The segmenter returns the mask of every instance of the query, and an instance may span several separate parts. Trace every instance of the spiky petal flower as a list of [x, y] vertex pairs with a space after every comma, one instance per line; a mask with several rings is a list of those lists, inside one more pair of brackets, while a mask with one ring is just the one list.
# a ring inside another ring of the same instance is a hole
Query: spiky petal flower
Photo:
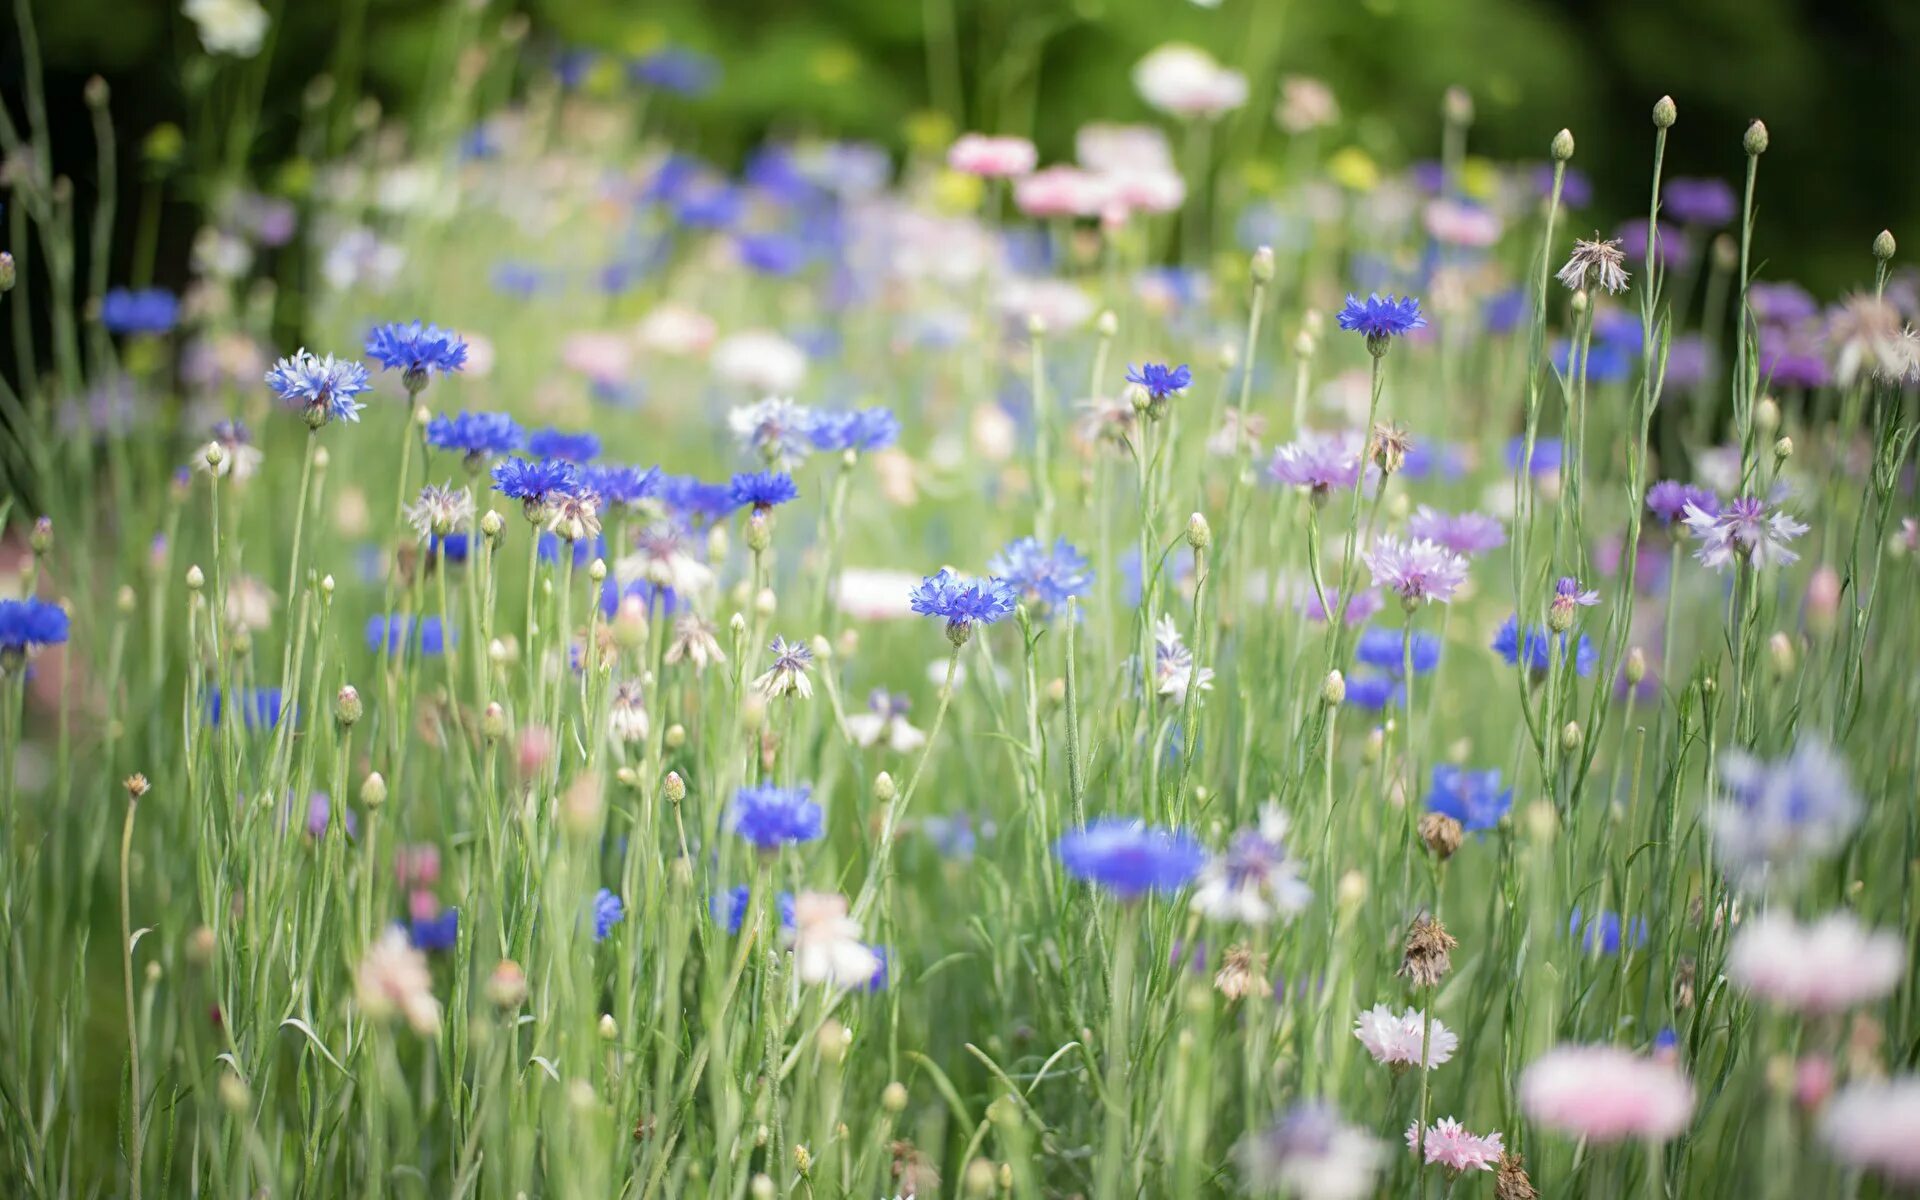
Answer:
[[974, 624], [992, 624], [1011, 614], [1017, 605], [1017, 596], [1012, 586], [1002, 579], [966, 580], [945, 567], [925, 579], [911, 590], [908, 601], [913, 612], [946, 619], [948, 638], [957, 646], [966, 641]]
[[742, 447], [776, 469], [787, 470], [802, 461], [815, 447], [813, 435], [817, 419], [812, 412], [789, 398], [769, 397], [754, 404], [732, 408], [728, 415], [728, 425]]
[[1315, 504], [1323, 504], [1334, 490], [1355, 488], [1361, 478], [1363, 459], [1360, 447], [1350, 437], [1306, 432], [1292, 443], [1276, 448], [1264, 471], [1268, 479], [1282, 485], [1305, 488]]
[[205, 450], [196, 458], [196, 467], [218, 477], [233, 479], [236, 483], [245, 482], [256, 474], [263, 460], [263, 452], [253, 444], [250, 432], [245, 424], [237, 420], [222, 420], [213, 425], [207, 451], [216, 446], [221, 450], [218, 463], [212, 462]]
[[1900, 1184], [1920, 1183], [1920, 1075], [1903, 1075], [1887, 1080], [1863, 1079], [1848, 1084], [1833, 1097], [1822, 1114], [1819, 1129], [1821, 1139], [1835, 1156], [1850, 1167], [1877, 1172]]
[[[1455, 1119], [1448, 1116], [1427, 1127], [1424, 1142], [1426, 1163], [1439, 1165], [1456, 1174], [1475, 1170], [1491, 1172], [1504, 1153], [1502, 1134], [1497, 1131], [1483, 1136], [1470, 1133]], [[1409, 1150], [1418, 1152], [1422, 1142], [1420, 1126], [1416, 1121], [1407, 1130], [1406, 1139]]]
[[431, 992], [432, 978], [425, 956], [412, 945], [405, 930], [396, 924], [390, 927], [368, 951], [356, 972], [356, 998], [360, 1010], [373, 1021], [385, 1021], [396, 1015], [402, 1016], [418, 1035], [429, 1037], [437, 1035], [442, 1009]]
[[1409, 1007], [1398, 1014], [1382, 1003], [1361, 1014], [1356, 1020], [1354, 1033], [1376, 1062], [1400, 1069], [1424, 1065], [1430, 1071], [1449, 1061], [1458, 1047], [1459, 1037], [1436, 1018], [1429, 1022], [1424, 1010]]
[[441, 537], [467, 529], [475, 516], [475, 502], [471, 491], [465, 487], [455, 488], [449, 484], [424, 486], [417, 501], [406, 509], [405, 518], [420, 536], [437, 535]]
[[1407, 524], [1411, 537], [1432, 541], [1463, 557], [1484, 553], [1504, 545], [1507, 539], [1503, 523], [1496, 517], [1473, 511], [1450, 514], [1423, 504], [1418, 506]]
[[1440, 764], [1433, 768], [1426, 804], [1430, 812], [1444, 815], [1458, 821], [1465, 832], [1480, 832], [1494, 828], [1512, 807], [1513, 789], [1502, 787], [1502, 772], [1497, 768], [1481, 771], [1471, 771], [1452, 764]]
[[560, 460], [550, 459], [532, 461], [518, 457], [507, 459], [496, 466], [492, 472], [493, 488], [508, 497], [521, 500], [532, 520], [544, 520], [544, 508], [551, 499], [577, 490], [581, 485], [577, 469], [571, 464]]
[[1786, 565], [1797, 561], [1799, 555], [1788, 548], [1788, 543], [1808, 531], [1808, 527], [1780, 511], [1773, 511], [1763, 498], [1745, 495], [1732, 501], [1718, 513], [1711, 513], [1690, 502], [1684, 509], [1684, 522], [1700, 544], [1694, 555], [1703, 565], [1719, 570], [1738, 559], [1748, 561], [1757, 569], [1773, 565]]
[[1154, 676], [1157, 694], [1168, 698], [1172, 706], [1184, 706], [1189, 688], [1197, 688], [1202, 691], [1211, 691], [1214, 672], [1211, 668], [1197, 667], [1192, 650], [1186, 645], [1172, 618], [1163, 614], [1156, 622]]
[[1363, 333], [1369, 352], [1376, 357], [1383, 356], [1392, 339], [1425, 326], [1418, 300], [1411, 296], [1400, 298], [1390, 295], [1384, 298], [1373, 292], [1364, 302], [1350, 293], [1335, 320], [1341, 330]]
[[1051, 613], [1064, 608], [1068, 599], [1085, 594], [1092, 584], [1093, 578], [1086, 557], [1064, 538], [1058, 538], [1050, 549], [1036, 538], [1026, 537], [1013, 542], [988, 562], [989, 570], [1019, 592], [1033, 608], [1043, 613]]
[[1694, 1108], [1694, 1088], [1675, 1066], [1616, 1047], [1571, 1045], [1554, 1048], [1530, 1064], [1521, 1075], [1518, 1088], [1521, 1107], [1534, 1122], [1568, 1135], [1600, 1144], [1633, 1139], [1656, 1142], [1668, 1141], [1685, 1129]]
[[710, 663], [724, 663], [726, 656], [717, 639], [715, 627], [710, 622], [696, 614], [687, 613], [676, 617], [672, 636], [665, 653], [665, 662], [670, 665], [685, 661], [691, 663], [697, 672], [703, 672]]
[[1191, 370], [1184, 364], [1173, 367], [1157, 363], [1148, 363], [1138, 367], [1130, 367], [1126, 377], [1127, 381], [1145, 389], [1153, 401], [1162, 401], [1190, 387], [1192, 381]]
[[626, 678], [615, 685], [609, 703], [609, 729], [615, 739], [625, 743], [645, 742], [649, 732], [649, 717], [645, 706], [644, 691], [639, 680]]
[[614, 926], [624, 920], [625, 908], [620, 896], [608, 888], [602, 887], [596, 892], [592, 905], [592, 913], [594, 929], [593, 935], [596, 942], [605, 940]]
[[309, 426], [316, 429], [334, 419], [357, 422], [362, 406], [354, 398], [370, 389], [369, 376], [365, 366], [355, 360], [337, 359], [331, 354], [321, 358], [302, 348], [293, 355], [279, 359], [266, 376], [266, 382], [283, 401], [301, 410]]
[[426, 440], [434, 448], [465, 454], [469, 469], [476, 470], [490, 460], [519, 450], [525, 441], [525, 433], [508, 414], [491, 412], [461, 412], [455, 416], [437, 415], [427, 425]]
[[798, 490], [791, 476], [782, 470], [735, 474], [731, 480], [729, 494], [734, 508], [751, 507], [755, 514], [763, 514], [774, 507], [791, 501], [799, 496]]
[[1417, 538], [1410, 542], [1382, 534], [1372, 550], [1362, 556], [1372, 573], [1375, 585], [1398, 594], [1407, 608], [1411, 609], [1429, 601], [1448, 602], [1466, 578], [1467, 562], [1463, 557], [1432, 541]]
[[884, 742], [895, 753], [910, 753], [927, 743], [927, 734], [907, 721], [909, 703], [906, 696], [893, 694], [880, 687], [870, 694], [868, 711], [848, 716], [846, 722], [848, 732], [859, 746], [870, 748]]
[[365, 349], [368, 356], [381, 364], [384, 369], [401, 371], [408, 392], [417, 393], [425, 387], [433, 374], [458, 372], [465, 367], [469, 346], [458, 334], [416, 320], [409, 323], [394, 322], [375, 327], [367, 336]]
[[771, 852], [783, 845], [814, 840], [822, 835], [823, 816], [820, 806], [810, 800], [810, 785], [786, 788], [771, 784], [742, 787], [737, 791], [730, 815], [730, 825], [734, 832], [763, 852]]
[[68, 640], [70, 624], [67, 612], [58, 605], [33, 597], [0, 600], [0, 657], [15, 665], [24, 660], [27, 655], [49, 645], [64, 643]]
[[1578, 239], [1569, 258], [1555, 277], [1568, 289], [1577, 291], [1595, 284], [1610, 294], [1618, 294], [1627, 289], [1629, 277], [1623, 266], [1624, 254], [1620, 239], [1602, 240], [1596, 232], [1595, 239]]
[[1259, 926], [1301, 911], [1311, 899], [1312, 892], [1301, 876], [1301, 865], [1286, 854], [1285, 837], [1289, 823], [1286, 813], [1275, 804], [1263, 807], [1257, 827], [1237, 831], [1225, 852], [1210, 859], [1199, 874], [1193, 900], [1194, 909], [1210, 919]]
[[1646, 506], [1663, 524], [1670, 525], [1684, 516], [1688, 507], [1692, 506], [1710, 515], [1717, 515], [1722, 507], [1719, 498], [1708, 489], [1671, 480], [1656, 482], [1646, 493]]
[[813, 659], [812, 650], [803, 642], [789, 642], [777, 635], [770, 646], [774, 659], [772, 666], [753, 681], [753, 687], [770, 700], [791, 694], [800, 699], [809, 699], [813, 693], [809, 674]]

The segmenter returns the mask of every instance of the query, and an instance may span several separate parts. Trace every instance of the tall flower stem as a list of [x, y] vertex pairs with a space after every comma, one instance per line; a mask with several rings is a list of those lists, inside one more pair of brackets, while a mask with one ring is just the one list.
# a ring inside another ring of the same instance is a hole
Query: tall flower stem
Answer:
[[133, 969], [133, 934], [131, 922], [130, 862], [138, 799], [131, 786], [120, 845], [120, 897], [121, 941], [125, 1010], [129, 1048], [130, 1102], [128, 1141], [130, 1196], [136, 1200], [142, 1195], [142, 1164], [144, 1133], [142, 1113], [143, 1084]]
[[951, 702], [961, 645], [954, 645], [948, 661], [936, 714], [920, 757], [904, 788], [893, 802], [888, 803], [878, 844], [865, 881], [851, 912], [854, 919], [859, 920], [872, 904], [885, 877], [900, 818], [908, 807], [935, 750]]

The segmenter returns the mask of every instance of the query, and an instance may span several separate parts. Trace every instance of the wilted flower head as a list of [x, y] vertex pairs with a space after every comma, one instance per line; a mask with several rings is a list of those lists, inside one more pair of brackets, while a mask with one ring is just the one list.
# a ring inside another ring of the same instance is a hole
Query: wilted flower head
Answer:
[[1408, 543], [1390, 535], [1381, 535], [1372, 550], [1362, 556], [1371, 571], [1375, 585], [1399, 595], [1404, 605], [1411, 608], [1428, 601], [1448, 602], [1466, 578], [1467, 562], [1463, 557], [1434, 542], [1419, 537]]
[[1295, 1108], [1266, 1131], [1248, 1137], [1236, 1151], [1249, 1189], [1261, 1194], [1277, 1194], [1303, 1200], [1361, 1200], [1373, 1194], [1375, 1178], [1386, 1154], [1384, 1145], [1361, 1128], [1345, 1124], [1329, 1106], [1310, 1104]]
[[1573, 1137], [1604, 1143], [1635, 1139], [1664, 1143], [1685, 1129], [1694, 1107], [1693, 1087], [1676, 1067], [1617, 1047], [1569, 1045], [1553, 1049], [1526, 1067], [1518, 1084], [1520, 1104], [1533, 1121]]
[[1409, 1007], [1398, 1015], [1382, 1003], [1357, 1017], [1354, 1033], [1377, 1063], [1398, 1068], [1425, 1066], [1428, 1071], [1449, 1061], [1459, 1046], [1458, 1036], [1435, 1018], [1430, 1025], [1425, 1011]]
[[1102, 818], [1064, 835], [1056, 845], [1056, 853], [1070, 874], [1111, 891], [1122, 900], [1135, 900], [1150, 891], [1172, 892], [1186, 886], [1201, 869], [1206, 854], [1198, 842], [1184, 832], [1116, 818]]
[[1302, 866], [1287, 855], [1284, 839], [1289, 825], [1288, 816], [1275, 804], [1262, 809], [1258, 826], [1236, 832], [1225, 851], [1209, 859], [1199, 874], [1193, 900], [1195, 910], [1212, 919], [1261, 926], [1278, 917], [1290, 917], [1304, 908], [1313, 894], [1302, 878]]
[[1693, 504], [1684, 507], [1684, 520], [1693, 536], [1701, 543], [1694, 556], [1705, 566], [1720, 569], [1738, 559], [1748, 561], [1757, 569], [1772, 565], [1786, 565], [1797, 561], [1799, 555], [1787, 548], [1788, 543], [1808, 531], [1808, 527], [1778, 510], [1772, 510], [1765, 499], [1754, 496], [1744, 496], [1733, 500], [1717, 513], [1711, 513]]
[[368, 372], [362, 364], [352, 360], [336, 360], [331, 354], [321, 359], [302, 348], [292, 356], [279, 359], [266, 376], [266, 382], [283, 401], [301, 409], [309, 425], [316, 428], [332, 420], [358, 421], [362, 406], [354, 398], [370, 389]]
[[1757, 888], [1783, 876], [1790, 881], [1809, 862], [1835, 853], [1858, 826], [1865, 809], [1852, 783], [1846, 763], [1820, 737], [1803, 735], [1790, 756], [1769, 762], [1739, 750], [1724, 751], [1720, 761], [1720, 778], [1725, 798], [1707, 809], [1706, 817], [1721, 864], [1738, 881]]
[[1577, 291], [1590, 286], [1597, 286], [1610, 294], [1618, 294], [1627, 289], [1629, 276], [1623, 267], [1624, 255], [1619, 239], [1601, 240], [1596, 232], [1594, 240], [1578, 239], [1569, 258], [1555, 277], [1568, 289]]
[[1451, 971], [1450, 953], [1459, 943], [1436, 917], [1423, 913], [1412, 922], [1407, 934], [1402, 964], [1397, 973], [1406, 978], [1416, 987], [1430, 988], [1436, 985]]

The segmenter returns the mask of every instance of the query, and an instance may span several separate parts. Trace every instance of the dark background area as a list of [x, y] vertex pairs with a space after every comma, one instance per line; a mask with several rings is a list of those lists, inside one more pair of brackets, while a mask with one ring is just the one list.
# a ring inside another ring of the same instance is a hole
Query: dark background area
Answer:
[[[1292, 71], [1326, 79], [1342, 102], [1342, 124], [1321, 146], [1360, 145], [1389, 167], [1438, 154], [1441, 92], [1453, 83], [1470, 89], [1478, 112], [1469, 149], [1496, 159], [1539, 158], [1556, 128], [1572, 127], [1596, 197], [1587, 219], [1605, 229], [1645, 208], [1652, 101], [1671, 92], [1682, 114], [1669, 143], [1668, 174], [1739, 176], [1741, 131], [1752, 116], [1766, 120], [1773, 142], [1762, 168], [1757, 255], [1771, 278], [1797, 278], [1828, 297], [1870, 274], [1869, 241], [1883, 226], [1920, 238], [1920, 160], [1907, 141], [1920, 113], [1920, 3], [1903, 0], [1224, 0], [1215, 10], [1173, 0], [532, 0], [511, 10], [496, 4], [490, 23], [517, 11], [532, 22], [514, 68], [519, 87], [547, 72], [561, 47], [584, 44], [618, 56], [676, 44], [714, 56], [722, 74], [710, 95], [673, 102], [673, 125], [713, 159], [732, 160], [763, 135], [810, 132], [902, 143], [905, 115], [944, 100], [964, 128], [1031, 130], [1046, 158], [1070, 155], [1074, 128], [1090, 119], [1151, 119], [1128, 79], [1132, 64], [1161, 41], [1193, 40], [1252, 77], [1254, 99], [1220, 133], [1227, 165], [1277, 156], [1283, 141], [1270, 116], [1278, 74]], [[126, 190], [142, 180], [141, 140], [163, 121], [192, 127], [188, 74], [201, 57], [192, 26], [169, 0], [27, 0], [42, 44], [56, 171], [72, 176], [83, 214], [96, 172], [83, 85], [95, 73], [109, 81]], [[340, 70], [354, 0], [280, 0], [264, 78], [262, 122], [248, 152], [252, 173], [266, 191], [286, 174], [306, 88], [318, 76]], [[365, 0], [364, 33], [352, 46], [364, 61], [364, 87], [392, 115], [414, 106], [445, 8], [428, 0]], [[181, 178], [167, 187], [157, 278], [177, 285], [185, 271], [199, 200]], [[20, 120], [21, 44], [12, 0], [0, 25], [0, 93]], [[930, 52], [926, 21], [952, 13], [953, 53]], [[958, 73], [960, 101], [933, 94], [929, 63]], [[135, 204], [121, 204], [119, 253], [126, 254]]]

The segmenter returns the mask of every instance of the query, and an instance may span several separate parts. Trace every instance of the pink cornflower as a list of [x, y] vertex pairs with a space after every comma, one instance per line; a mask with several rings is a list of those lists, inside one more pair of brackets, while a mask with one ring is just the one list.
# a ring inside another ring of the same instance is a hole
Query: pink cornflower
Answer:
[[[1483, 1136], [1470, 1133], [1455, 1119], [1448, 1116], [1429, 1126], [1425, 1138], [1425, 1163], [1440, 1165], [1452, 1172], [1459, 1173], [1474, 1170], [1488, 1171], [1493, 1169], [1504, 1150], [1502, 1134], [1496, 1131]], [[1421, 1140], [1418, 1121], [1408, 1127], [1405, 1137], [1410, 1152], [1418, 1152]]]
[[1494, 213], [1477, 205], [1448, 198], [1430, 202], [1424, 212], [1424, 224], [1429, 234], [1438, 242], [1470, 248], [1485, 248], [1497, 242], [1502, 231], [1502, 220]]
[[1376, 589], [1369, 588], [1355, 592], [1343, 605], [1338, 589], [1326, 588], [1326, 605], [1322, 604], [1319, 594], [1309, 586], [1301, 602], [1301, 611], [1310, 621], [1323, 622], [1327, 621], [1328, 608], [1342, 612], [1345, 624], [1352, 626], [1363, 624], [1384, 607], [1384, 601]]
[[1315, 503], [1325, 503], [1333, 490], [1356, 487], [1361, 477], [1363, 463], [1359, 441], [1351, 436], [1303, 432], [1297, 440], [1277, 448], [1266, 468], [1267, 478], [1275, 483], [1307, 489]]
[[1383, 1004], [1359, 1015], [1353, 1032], [1376, 1062], [1398, 1068], [1419, 1066], [1424, 1058], [1427, 1069], [1431, 1070], [1449, 1061], [1458, 1046], [1459, 1037], [1435, 1018], [1429, 1031], [1424, 1010], [1409, 1008], [1398, 1014]]
[[1417, 508], [1407, 524], [1410, 536], [1435, 542], [1462, 557], [1488, 552], [1505, 544], [1507, 540], [1503, 524], [1498, 518], [1475, 511], [1450, 514], [1423, 504]]
[[1701, 545], [1694, 555], [1698, 561], [1717, 570], [1738, 559], [1748, 560], [1756, 568], [1797, 562], [1798, 555], [1786, 547], [1788, 543], [1808, 531], [1808, 527], [1779, 511], [1770, 512], [1766, 501], [1758, 497], [1747, 496], [1734, 499], [1717, 514], [1709, 513], [1694, 504], [1688, 504], [1684, 511], [1684, 522]]
[[968, 133], [959, 137], [948, 150], [948, 164], [954, 170], [984, 178], [1011, 178], [1030, 174], [1037, 164], [1037, 152], [1033, 143], [1025, 138]]
[[1057, 165], [1026, 175], [1014, 184], [1014, 204], [1024, 216], [1042, 219], [1056, 217], [1090, 216], [1098, 213], [1108, 196], [1108, 188], [1097, 176], [1071, 165]]
[[1905, 973], [1905, 951], [1899, 934], [1866, 929], [1853, 914], [1838, 910], [1803, 926], [1788, 913], [1775, 910], [1745, 922], [1732, 942], [1725, 971], [1732, 982], [1780, 1007], [1804, 1013], [1835, 1013], [1880, 999], [1898, 986]]
[[1617, 1047], [1564, 1045], [1547, 1052], [1524, 1069], [1519, 1082], [1519, 1098], [1523, 1109], [1533, 1121], [1574, 1137], [1605, 1143], [1636, 1139], [1667, 1141], [1685, 1129], [1694, 1105], [1694, 1088], [1676, 1067]]
[[1820, 1136], [1834, 1155], [1852, 1167], [1876, 1171], [1899, 1183], [1920, 1182], [1920, 1076], [1909, 1075], [1887, 1080], [1865, 1080], [1843, 1087], [1828, 1103], [1820, 1124]]
[[1406, 542], [1388, 535], [1383, 535], [1376, 541], [1374, 549], [1361, 556], [1372, 572], [1375, 585], [1398, 594], [1409, 609], [1429, 601], [1448, 602], [1466, 578], [1467, 562], [1463, 557], [1435, 542], [1422, 538]]

